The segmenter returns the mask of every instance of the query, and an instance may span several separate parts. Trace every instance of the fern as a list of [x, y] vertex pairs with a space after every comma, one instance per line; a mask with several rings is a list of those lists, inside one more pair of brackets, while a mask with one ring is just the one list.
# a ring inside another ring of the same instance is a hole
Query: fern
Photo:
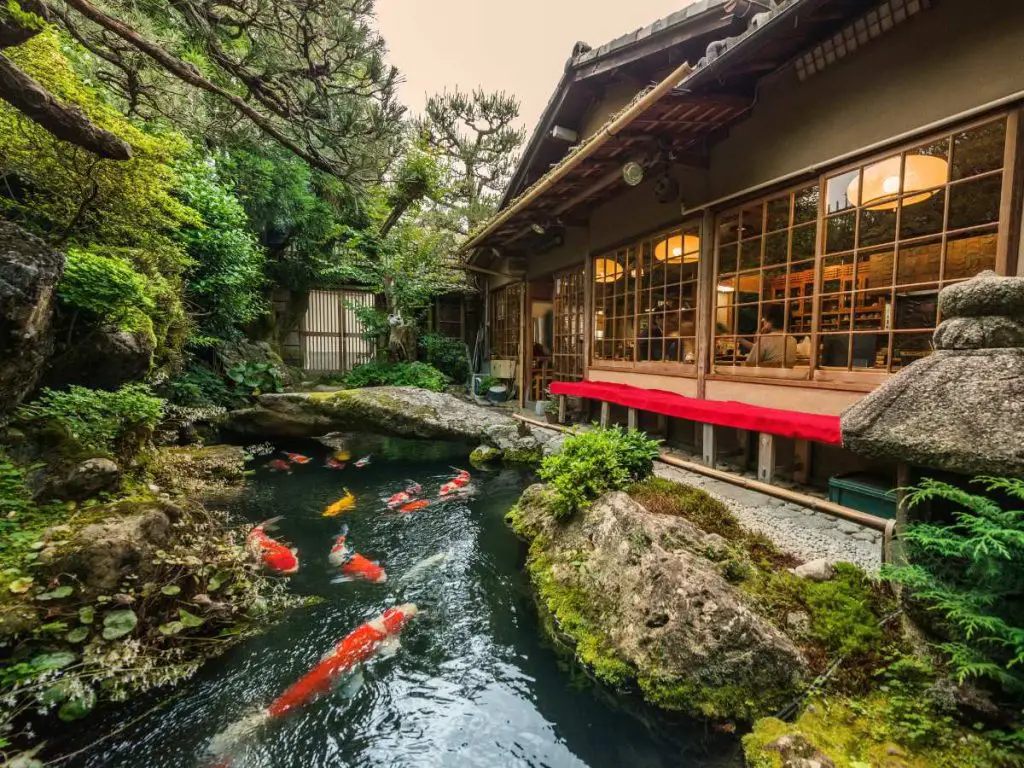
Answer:
[[910, 490], [906, 501], [911, 507], [937, 499], [958, 506], [949, 524], [923, 522], [910, 525], [901, 537], [907, 546], [908, 565], [884, 567], [883, 577], [904, 585], [915, 599], [940, 618], [939, 630], [948, 639], [938, 647], [947, 655], [957, 680], [986, 679], [996, 682], [1007, 692], [1024, 693], [1024, 569], [1024, 510], [1003, 508], [993, 495], [1024, 502], [1024, 479], [983, 477], [971, 481], [985, 492], [980, 494], [929, 478]]

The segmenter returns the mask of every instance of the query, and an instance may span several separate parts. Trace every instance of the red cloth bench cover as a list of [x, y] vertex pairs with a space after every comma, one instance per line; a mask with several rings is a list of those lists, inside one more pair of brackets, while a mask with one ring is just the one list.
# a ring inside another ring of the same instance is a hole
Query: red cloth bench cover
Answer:
[[696, 399], [665, 391], [635, 387], [623, 384], [596, 382], [553, 382], [550, 387], [552, 394], [580, 397], [605, 401], [627, 407], [719, 426], [736, 428], [793, 438], [837, 445], [841, 444], [840, 416], [824, 415], [770, 408], [737, 402]]

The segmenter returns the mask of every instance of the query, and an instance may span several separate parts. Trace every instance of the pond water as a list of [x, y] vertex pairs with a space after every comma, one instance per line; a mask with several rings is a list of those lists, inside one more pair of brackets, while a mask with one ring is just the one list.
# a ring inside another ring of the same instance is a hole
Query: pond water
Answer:
[[[331, 469], [323, 462], [333, 451], [315, 442], [276, 446], [313, 457], [289, 474], [269, 471], [269, 456], [256, 460], [251, 493], [238, 512], [252, 522], [283, 515], [275, 535], [298, 548], [302, 566], [290, 585], [298, 594], [320, 596], [322, 603], [290, 612], [279, 623], [208, 664], [198, 676], [171, 693], [161, 692], [97, 716], [63, 748], [71, 752], [120, 727], [116, 734], [61, 765], [175, 767], [215, 765], [207, 750], [212, 736], [267, 705], [316, 664], [325, 652], [357, 626], [395, 604], [414, 601], [422, 612], [403, 630], [399, 652], [370, 660], [359, 677], [348, 677], [330, 694], [248, 735], [231, 753], [231, 767], [316, 768], [323, 766], [599, 766], [724, 768], [742, 764], [735, 738], [708, 733], [702, 725], [666, 716], [585, 683], [541, 638], [523, 567], [524, 546], [504, 524], [503, 517], [530, 478], [518, 470], [473, 471], [474, 499], [438, 502], [439, 486], [455, 474], [442, 446], [356, 438], [349, 445], [354, 460], [372, 449], [375, 460], [366, 468]], [[352, 547], [387, 568], [387, 583], [338, 583], [326, 556], [342, 524], [348, 525]], [[384, 500], [414, 482], [421, 483], [432, 505], [411, 514], [389, 513]], [[356, 506], [338, 518], [322, 518], [323, 509], [342, 495], [345, 486], [357, 497]], [[449, 559], [404, 582], [401, 577], [417, 562], [444, 551]], [[174, 696], [168, 705], [146, 715], [158, 700]]]

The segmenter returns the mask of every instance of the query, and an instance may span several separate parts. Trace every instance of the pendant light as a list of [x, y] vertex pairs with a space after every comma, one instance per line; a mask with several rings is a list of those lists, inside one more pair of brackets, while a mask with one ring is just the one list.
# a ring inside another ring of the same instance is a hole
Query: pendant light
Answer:
[[862, 176], [858, 174], [847, 186], [847, 197], [851, 205], [865, 207], [869, 210], [880, 211], [894, 211], [899, 204], [899, 196], [903, 194], [903, 206], [915, 204], [929, 199], [946, 183], [948, 176], [948, 164], [945, 158], [928, 155], [910, 154], [905, 156], [902, 186], [900, 181], [901, 173], [901, 156], [891, 157], [865, 167]]
[[693, 263], [699, 261], [700, 241], [699, 236], [692, 234], [677, 234], [670, 236], [667, 240], [663, 240], [657, 243], [654, 250], [655, 259], [670, 264]]

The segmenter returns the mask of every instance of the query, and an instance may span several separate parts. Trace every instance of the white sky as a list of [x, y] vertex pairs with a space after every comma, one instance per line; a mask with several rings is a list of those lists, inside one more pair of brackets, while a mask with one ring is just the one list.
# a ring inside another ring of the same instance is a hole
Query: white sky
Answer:
[[390, 49], [389, 61], [400, 69], [405, 81], [400, 88], [400, 98], [414, 112], [421, 112], [426, 96], [456, 86], [468, 91], [480, 85], [487, 91], [504, 90], [521, 98], [521, 120], [529, 135], [559, 79], [575, 42], [581, 40], [595, 47], [689, 5], [692, 0], [628, 0], [624, 3], [600, 0], [376, 0], [379, 27]]

